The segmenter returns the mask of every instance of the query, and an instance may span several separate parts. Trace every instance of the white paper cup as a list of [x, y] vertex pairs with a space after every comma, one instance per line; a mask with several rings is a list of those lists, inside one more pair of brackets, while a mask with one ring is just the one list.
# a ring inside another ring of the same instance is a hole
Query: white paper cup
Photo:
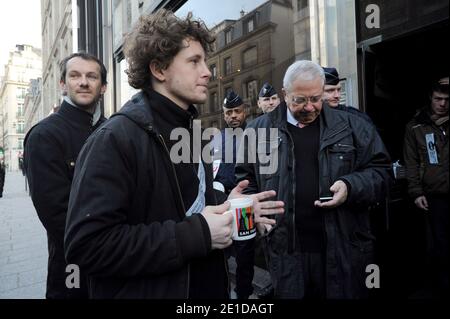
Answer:
[[230, 208], [229, 212], [233, 215], [233, 233], [232, 240], [247, 240], [256, 237], [256, 226], [254, 221], [253, 200], [250, 198], [238, 198], [229, 200], [230, 204]]

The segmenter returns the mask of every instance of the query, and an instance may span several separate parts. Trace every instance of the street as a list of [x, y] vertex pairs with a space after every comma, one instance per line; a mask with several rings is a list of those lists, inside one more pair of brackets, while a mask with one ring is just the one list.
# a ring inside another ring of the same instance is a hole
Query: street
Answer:
[[41, 299], [45, 298], [45, 290], [47, 269], [47, 258], [48, 258], [46, 233], [37, 216], [30, 197], [25, 190], [25, 183], [24, 176], [18, 172], [6, 172], [5, 183], [3, 196], [0, 200], [0, 299]]

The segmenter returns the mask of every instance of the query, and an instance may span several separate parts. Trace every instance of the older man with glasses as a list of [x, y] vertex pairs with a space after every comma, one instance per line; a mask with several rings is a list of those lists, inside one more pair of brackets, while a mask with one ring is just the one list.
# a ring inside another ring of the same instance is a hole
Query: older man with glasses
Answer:
[[[263, 176], [264, 161], [257, 156], [256, 161], [239, 160], [236, 169], [237, 181], [249, 179], [248, 193], [254, 193], [268, 189], [276, 190], [278, 199], [285, 203], [285, 214], [275, 216], [276, 226], [257, 224], [259, 231], [263, 236], [276, 298], [320, 299], [367, 298], [370, 287], [366, 287], [366, 267], [373, 262], [374, 238], [370, 229], [368, 208], [383, 198], [388, 184], [391, 180], [389, 156], [374, 126], [359, 117], [324, 106], [322, 99], [325, 78], [323, 69], [312, 61], [297, 61], [287, 69], [283, 83], [284, 102], [275, 110], [256, 119], [247, 126], [247, 130], [254, 129], [259, 133], [256, 142], [258, 149], [263, 149], [278, 156], [278, 166], [276, 172]], [[278, 128], [278, 139], [266, 138], [269, 134], [259, 135], [261, 131]], [[252, 146], [244, 143], [245, 151]]]

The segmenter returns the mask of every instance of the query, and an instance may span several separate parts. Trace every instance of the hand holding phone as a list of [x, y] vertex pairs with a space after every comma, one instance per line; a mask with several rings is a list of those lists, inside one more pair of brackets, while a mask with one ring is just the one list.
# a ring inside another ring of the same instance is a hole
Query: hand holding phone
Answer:
[[320, 197], [319, 200], [321, 203], [329, 201], [333, 199], [333, 198], [332, 196], [329, 196], [325, 197]]

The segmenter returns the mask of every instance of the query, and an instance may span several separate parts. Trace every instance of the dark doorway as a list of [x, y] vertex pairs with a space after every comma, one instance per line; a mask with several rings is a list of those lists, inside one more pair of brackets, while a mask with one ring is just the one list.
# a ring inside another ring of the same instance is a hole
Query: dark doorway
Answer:
[[[398, 161], [403, 165], [403, 142], [405, 126], [412, 118], [418, 109], [428, 105], [431, 83], [441, 77], [449, 75], [449, 50], [445, 43], [449, 37], [448, 30], [449, 23], [448, 19], [443, 22], [366, 47], [361, 62], [364, 68], [364, 77], [360, 80], [364, 88], [364, 108], [375, 124], [394, 162]], [[425, 214], [417, 209], [407, 194], [406, 182], [401, 173], [393, 185], [387, 205], [374, 214], [375, 229], [378, 234], [378, 258], [382, 276], [382, 287], [380, 295], [384, 297], [403, 298], [428, 298], [427, 281], [428, 276], [426, 250], [427, 222]]]

